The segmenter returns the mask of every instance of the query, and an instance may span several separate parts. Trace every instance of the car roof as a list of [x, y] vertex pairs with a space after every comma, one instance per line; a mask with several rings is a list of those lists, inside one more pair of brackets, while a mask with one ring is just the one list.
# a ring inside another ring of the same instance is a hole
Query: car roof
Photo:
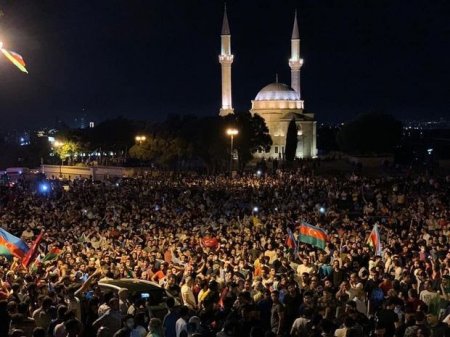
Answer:
[[101, 286], [103, 285], [107, 286], [111, 286], [115, 288], [123, 288], [127, 289], [131, 292], [144, 292], [155, 291], [155, 290], [159, 291], [164, 290], [160, 286], [153, 282], [137, 279], [128, 279], [130, 278], [115, 279], [105, 278], [100, 280], [98, 284]]

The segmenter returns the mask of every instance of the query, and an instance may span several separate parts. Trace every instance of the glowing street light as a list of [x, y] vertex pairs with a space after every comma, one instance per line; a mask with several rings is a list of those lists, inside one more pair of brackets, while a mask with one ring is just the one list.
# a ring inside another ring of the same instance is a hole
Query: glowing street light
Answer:
[[237, 129], [231, 128], [230, 128], [226, 130], [227, 135], [232, 136], [232, 137], [238, 134], [239, 133]]
[[230, 150], [230, 176], [232, 172], [233, 160], [233, 146], [234, 136], [238, 135], [239, 131], [237, 129], [233, 128], [229, 128], [226, 130], [226, 134], [229, 136], [230, 136], [231, 141]]
[[299, 139], [301, 141], [301, 145], [302, 149], [301, 156], [303, 159], [305, 151], [304, 147], [305, 141], [304, 143], [303, 131], [301, 129], [297, 131], [298, 141]]
[[139, 135], [135, 137], [136, 142], [140, 143], [138, 144], [141, 145], [142, 143], [142, 142], [146, 141], [146, 136], [140, 135]]

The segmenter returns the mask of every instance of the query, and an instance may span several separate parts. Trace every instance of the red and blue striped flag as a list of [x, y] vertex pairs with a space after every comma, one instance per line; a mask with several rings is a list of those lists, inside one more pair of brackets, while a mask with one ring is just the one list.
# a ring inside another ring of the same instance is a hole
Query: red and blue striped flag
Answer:
[[287, 247], [294, 250], [295, 252], [297, 249], [297, 244], [294, 236], [292, 231], [288, 226], [287, 228], [287, 236], [286, 243], [285, 243]]
[[382, 249], [380, 232], [379, 231], [378, 226], [379, 225], [375, 224], [371, 232], [367, 241], [367, 244], [373, 248], [375, 252], [376, 255], [381, 256], [382, 254]]

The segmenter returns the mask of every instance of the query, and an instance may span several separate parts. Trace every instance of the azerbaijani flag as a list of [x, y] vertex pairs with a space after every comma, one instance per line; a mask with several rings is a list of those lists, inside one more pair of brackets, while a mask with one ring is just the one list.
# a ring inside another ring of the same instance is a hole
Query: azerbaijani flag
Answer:
[[367, 241], [367, 244], [375, 250], [375, 254], [379, 256], [383, 255], [382, 254], [382, 249], [380, 232], [379, 231], [378, 226], [379, 225], [375, 224], [371, 232]]
[[299, 241], [305, 243], [310, 244], [321, 249], [325, 249], [326, 243], [328, 240], [328, 236], [326, 232], [322, 229], [316, 226], [309, 224], [303, 222], [300, 226], [300, 230]]
[[28, 245], [24, 241], [17, 237], [9, 233], [5, 229], [0, 228], [0, 255], [9, 256], [15, 256], [19, 258], [23, 258], [29, 250]]
[[42, 260], [41, 263], [44, 264], [44, 263], [52, 261], [56, 259], [61, 255], [62, 251], [62, 250], [57, 247], [52, 247], [47, 254]]
[[39, 267], [42, 263], [42, 259], [40, 255], [37, 255], [36, 259], [30, 264], [29, 268], [30, 272], [35, 273], [38, 269]]
[[288, 226], [287, 229], [287, 238], [285, 243], [287, 247], [296, 251], [297, 247], [296, 241], [292, 231]]
[[24, 60], [22, 56], [12, 51], [9, 51], [3, 48], [0, 48], [0, 50], [10, 62], [12, 62], [17, 68], [23, 72], [28, 73], [28, 72], [25, 66], [26, 65]]
[[34, 242], [32, 246], [29, 250], [24, 257], [22, 261], [22, 265], [26, 268], [28, 268], [29, 264], [35, 259], [38, 252], [38, 247], [43, 237], [43, 233], [45, 232], [41, 232], [38, 236], [36, 240]]

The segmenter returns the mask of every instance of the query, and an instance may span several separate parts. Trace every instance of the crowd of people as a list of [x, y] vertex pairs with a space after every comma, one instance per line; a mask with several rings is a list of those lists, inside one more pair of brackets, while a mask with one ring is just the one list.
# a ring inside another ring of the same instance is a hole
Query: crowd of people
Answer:
[[[251, 174], [234, 177], [168, 173], [113, 182], [72, 181], [63, 189], [57, 181], [51, 182], [52, 190], [45, 193], [20, 183], [0, 192], [0, 227], [31, 244], [42, 231], [38, 258], [26, 269], [18, 258], [0, 257], [0, 336], [27, 337], [176, 337], [199, 336], [235, 337], [279, 336], [324, 337], [444, 337], [450, 334], [450, 227], [449, 223], [450, 177], [409, 176], [317, 176], [306, 167], [295, 171], [279, 171], [273, 174]], [[128, 278], [152, 281], [167, 291], [166, 314], [159, 318], [151, 309], [152, 301], [122, 289], [117, 292], [102, 289], [98, 285], [99, 280]], [[329, 236], [324, 250], [298, 241], [295, 248], [286, 244], [288, 227], [297, 238], [299, 225], [303, 222], [323, 228]], [[366, 241], [375, 223], [381, 232], [382, 254], [377, 255]]]

